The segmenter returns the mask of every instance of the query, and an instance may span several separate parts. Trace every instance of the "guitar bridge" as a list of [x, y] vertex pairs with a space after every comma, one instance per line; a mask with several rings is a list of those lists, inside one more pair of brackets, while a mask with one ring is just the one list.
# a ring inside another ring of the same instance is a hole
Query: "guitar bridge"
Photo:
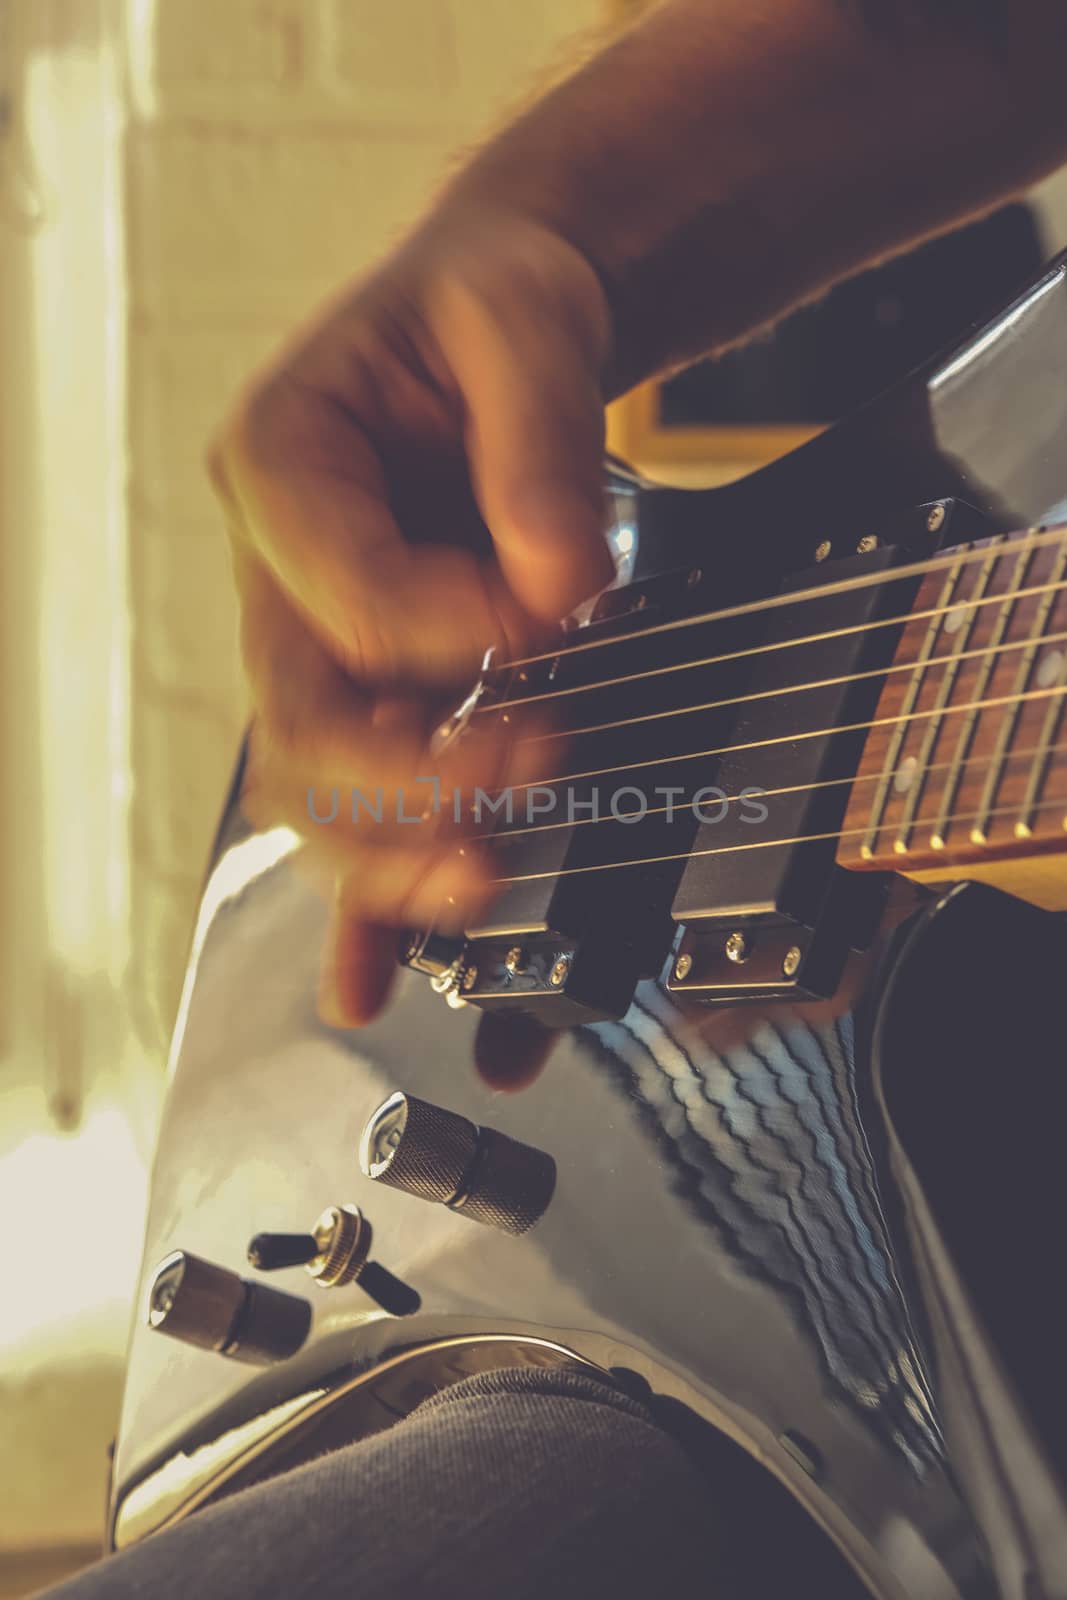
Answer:
[[[453, 1006], [473, 1004], [486, 1011], [521, 1012], [549, 1028], [561, 1028], [621, 1017], [630, 1005], [638, 980], [651, 974], [647, 952], [633, 944], [596, 940], [576, 941], [545, 933], [522, 939], [448, 939], [430, 932], [409, 932], [401, 938], [400, 963], [428, 976], [434, 988]], [[661, 929], [656, 970], [661, 966], [671, 932], [666, 926]]]

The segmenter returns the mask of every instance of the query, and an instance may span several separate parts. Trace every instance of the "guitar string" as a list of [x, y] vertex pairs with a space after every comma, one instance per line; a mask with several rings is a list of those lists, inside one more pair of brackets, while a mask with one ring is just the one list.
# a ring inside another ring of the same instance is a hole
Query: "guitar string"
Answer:
[[[1067, 580], [1021, 588], [1011, 594], [995, 593], [977, 597], [973, 600], [958, 599], [947, 605], [899, 613], [872, 621], [764, 643], [739, 650], [629, 673], [587, 684], [580, 684], [474, 707], [470, 715], [504, 714], [504, 721], [512, 711], [545, 701], [594, 692], [670, 674], [738, 661], [784, 649], [790, 649], [857, 634], [867, 634], [882, 629], [938, 617], [959, 610], [974, 610], [1010, 599], [1014, 601], [1067, 589]], [[619, 636], [614, 642], [623, 643], [642, 635]], [[571, 653], [565, 645], [558, 654], [563, 659]], [[814, 684], [790, 686], [799, 689], [819, 686]]]
[[[879, 771], [853, 776], [846, 776], [772, 789], [748, 790], [752, 800], [757, 801], [836, 788], [849, 783], [855, 790], [859, 785], [879, 782], [883, 774]], [[576, 818], [515, 828], [511, 827], [485, 836], [487, 843], [497, 843], [528, 835], [545, 833], [563, 828], [619, 822], [620, 818], [609, 812], [605, 815]], [[1065, 753], [1067, 746], [1059, 745], [1049, 751], [1039, 746], [1015, 752], [1004, 759], [1005, 777], [1013, 762], [1021, 762], [1037, 756], [1055, 757]], [[646, 808], [638, 820], [661, 815], [671, 816], [674, 812], [687, 810], [691, 801]], [[953, 761], [931, 764], [925, 771], [926, 776], [948, 771], [957, 764]], [[972, 757], [961, 763], [961, 777], [965, 777], [968, 768], [985, 766], [984, 757]], [[715, 804], [736, 804], [746, 797], [741, 791], [715, 799]], [[628, 814], [623, 813], [623, 825], [634, 826], [628, 820]]]
[[[1024, 554], [1029, 561], [1035, 548], [1053, 545], [1062, 540], [1064, 528], [1058, 527], [1048, 533], [1030, 533], [1013, 539], [1009, 536], [990, 541], [982, 547], [936, 558], [931, 561], [915, 563], [908, 567], [894, 569], [890, 577], [884, 573], [868, 574], [853, 580], [841, 580], [835, 584], [818, 586], [806, 593], [802, 591], [784, 596], [777, 596], [755, 606], [727, 608], [718, 613], [708, 614], [701, 618], [678, 619], [674, 622], [660, 625], [636, 634], [589, 642], [589, 646], [613, 643], [624, 643], [654, 633], [669, 631], [675, 627], [693, 625], [729, 615], [737, 615], [744, 611], [757, 612], [773, 609], [779, 605], [826, 597], [828, 593], [902, 580], [913, 573], [963, 567], [987, 559], [991, 549], [1002, 543], [1005, 555], [1020, 560]], [[937, 713], [941, 718], [967, 711], [991, 708], [1030, 699], [1050, 699], [1064, 694], [1066, 688], [1032, 691], [1021, 696], [989, 698], [942, 709], [939, 713], [915, 712], [905, 718], [877, 718], [866, 724], [860, 723], [834, 729], [808, 730], [801, 733], [744, 745], [727, 746], [719, 749], [658, 758], [644, 762], [631, 762], [607, 769], [594, 770], [584, 774], [569, 774], [561, 778], [543, 780], [544, 785], [576, 781], [583, 777], [604, 777], [616, 772], [686, 761], [716, 754], [726, 754], [733, 750], [754, 749], [795, 739], [831, 735], [836, 732], [863, 731], [870, 728], [926, 718]], [[974, 608], [981, 604], [1011, 604], [1027, 595], [1037, 595], [1066, 587], [1063, 583], [1029, 587], [1009, 596], [993, 595], [974, 601]], [[871, 626], [887, 626], [900, 622], [905, 624], [944, 612], [972, 609], [965, 598], [943, 607], [937, 608], [927, 613], [910, 613], [890, 619], [881, 619]], [[747, 699], [765, 698], [763, 693], [727, 701], [689, 708], [681, 708], [665, 713], [656, 713], [605, 726], [626, 726], [632, 723], [655, 719], [659, 716], [685, 714], [689, 712], [743, 703]], [[609, 863], [586, 868], [566, 869], [560, 874], [542, 873], [495, 880], [500, 883], [566, 875], [575, 872], [610, 870], [613, 864]], [[817, 837], [846, 837], [844, 833], [821, 836], [803, 836], [795, 841], [783, 840], [761, 841], [748, 845], [721, 847], [708, 853], [719, 853], [724, 850], [754, 848], [772, 844], [783, 845]], [[892, 671], [915, 671], [915, 663], [909, 662], [856, 675], [856, 679], [887, 676]], [[1012, 641], [992, 652], [977, 650], [961, 653], [959, 658], [1003, 653], [1010, 649], [1024, 648], [1033, 641]], [[804, 688], [827, 687], [852, 681], [848, 677], [819, 683], [789, 686], [790, 690], [798, 691]], [[513, 830], [508, 834], [495, 836], [501, 838], [512, 837], [515, 833], [545, 831], [549, 828], [574, 825], [564, 822], [526, 830]], [[531, 663], [536, 659], [553, 660], [563, 652], [558, 650], [537, 658], [528, 658], [526, 664], [520, 661], [506, 664], [512, 668]], [[594, 727], [546, 736], [578, 738], [582, 733], [597, 731]], [[598, 685], [581, 685], [560, 693], [592, 692]], [[516, 786], [521, 789], [542, 786], [533, 781]], [[781, 647], [787, 647], [804, 641], [794, 639], [782, 642]], [[935, 665], [954, 658], [944, 657], [923, 665]], [[616, 863], [620, 868], [637, 865], [641, 862]], [[1056, 635], [1042, 642], [1053, 643], [1062, 636]], [[736, 652], [737, 656], [760, 653], [755, 650], [747, 652]], [[839, 781], [868, 781], [876, 775], [869, 775], [869, 779], [835, 780]], [[649, 861], [673, 859], [668, 857], [650, 857]], [[681, 668], [698, 665], [702, 663], [681, 663]], [[665, 807], [641, 815], [659, 814]], [[861, 627], [836, 632], [864, 631]], [[504, 710], [507, 702], [491, 709]], [[584, 821], [613, 820], [608, 818], [595, 819], [589, 818]], [[1045, 806], [1037, 806], [1034, 811], [1045, 810]], [[698, 852], [687, 852], [684, 859]], [[992, 811], [991, 815], [1001, 815], [1001, 811]], [[1020, 759], [1019, 752], [1010, 759]], [[834, 633], [827, 633], [824, 637], [833, 637]], [[511, 702], [511, 706], [526, 702]], [[823, 787], [811, 784], [808, 788]], [[954, 815], [949, 821], [959, 820]], [[1034, 751], [1026, 754], [1037, 754], [1042, 752]], [[534, 739], [523, 742], [539, 742]], [[577, 647], [585, 648], [584, 642]], [[779, 791], [769, 791], [773, 795]], [[706, 664], [713, 664], [713, 659]]]
[[947, 569], [958, 562], [962, 565], [984, 560], [995, 545], [1001, 544], [1008, 553], [1025, 543], [1032, 550], [1056, 544], [1067, 537], [1067, 522], [1051, 528], [1042, 527], [994, 536], [971, 545], [954, 547], [949, 553], [908, 563], [899, 567], [867, 573], [753, 601], [739, 603], [703, 614], [672, 619], [632, 633], [585, 640], [577, 636], [549, 650], [533, 655], [491, 665], [489, 670], [502, 673], [590, 650], [631, 642], [656, 635], [742, 616], [757, 615], [787, 606], [816, 600]]
[[[993, 647], [985, 646], [922, 661], [907, 661], [854, 673], [732, 696], [725, 699], [643, 713], [631, 717], [570, 729], [562, 729], [517, 739], [515, 743], [527, 746], [556, 739], [575, 739], [590, 734], [741, 705], [764, 699], [781, 699], [786, 695], [826, 688], [847, 686], [874, 678], [887, 678], [895, 673], [903, 673], [978, 657], [990, 659], [1011, 650], [1024, 650], [1036, 644], [1032, 638], [1024, 638]], [[1062, 642], [1067, 638], [1067, 633], [1062, 632], [1041, 637], [1036, 643], [1041, 646]], [[1053, 589], [1067, 589], [1066, 581], [1049, 587]], [[1021, 594], [1006, 597], [1011, 604]], [[965, 604], [944, 610], [966, 609]], [[1005, 603], [1005, 596], [995, 597]]]
[[[633, 859], [625, 862], [592, 864], [555, 871], [497, 877], [488, 880], [493, 887], [549, 879], [559, 879], [598, 872], [631, 869], [679, 860], [686, 861], [697, 858], [764, 848], [785, 848], [793, 845], [840, 840], [867, 832], [865, 827], [781, 839], [761, 840]], [[963, 871], [975, 862], [952, 862], [950, 851], [941, 853], [947, 873], [956, 865]], [[1049, 810], [1063, 810], [1065, 801], [1049, 801], [1033, 808], [1032, 815]], [[946, 819], [946, 827], [974, 816], [974, 812], [964, 811], [953, 814]], [[989, 817], [1017, 815], [1018, 806], [996, 808]]]
[[949, 708], [931, 708], [899, 716], [887, 717], [823, 728], [799, 730], [767, 739], [732, 744], [654, 758], [631, 760], [612, 767], [603, 767], [536, 780], [526, 780], [485, 795], [486, 804], [507, 794], [533, 788], [549, 788], [590, 778], [604, 778], [620, 772], [628, 772], [743, 751], [753, 752], [782, 744], [791, 744], [803, 739], [830, 737], [836, 734], [866, 731], [934, 717], [945, 718], [969, 711], [988, 709], [1034, 700], [1046, 700], [1067, 694], [1067, 683], [1058, 686], [1028, 691], [1020, 695], [1001, 696], [964, 702]]

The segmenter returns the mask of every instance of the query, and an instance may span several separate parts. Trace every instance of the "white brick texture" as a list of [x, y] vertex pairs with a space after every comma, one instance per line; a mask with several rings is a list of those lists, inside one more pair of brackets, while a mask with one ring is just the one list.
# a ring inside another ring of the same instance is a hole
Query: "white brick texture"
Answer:
[[203, 445], [233, 391], [251, 367], [319, 297], [367, 264], [419, 209], [449, 157], [605, 15], [603, 0], [206, 0], [145, 0], [125, 8], [130, 109], [126, 143], [130, 565], [133, 624], [133, 994], [163, 1041], [178, 996], [200, 875], [244, 715], [228, 564], [221, 527], [202, 474]]

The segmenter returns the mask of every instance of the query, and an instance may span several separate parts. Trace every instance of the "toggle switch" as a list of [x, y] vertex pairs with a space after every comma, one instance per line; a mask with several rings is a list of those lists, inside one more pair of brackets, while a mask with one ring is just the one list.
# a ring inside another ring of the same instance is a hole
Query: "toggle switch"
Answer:
[[361, 1168], [369, 1178], [429, 1201], [443, 1204], [470, 1219], [518, 1236], [541, 1219], [551, 1200], [556, 1180], [556, 1164], [548, 1154], [416, 1097], [397, 1092], [381, 1104], [369, 1119], [363, 1131], [359, 1154]]
[[181, 1341], [249, 1364], [268, 1365], [294, 1355], [306, 1341], [312, 1318], [311, 1304], [301, 1298], [242, 1278], [238, 1274], [180, 1249], [161, 1260], [149, 1289], [146, 1318], [149, 1327]]
[[417, 1293], [379, 1264], [368, 1259], [372, 1235], [371, 1224], [356, 1205], [327, 1206], [308, 1235], [260, 1233], [249, 1242], [248, 1255], [249, 1262], [260, 1271], [273, 1271], [302, 1264], [321, 1288], [336, 1288], [355, 1283], [386, 1311], [396, 1316], [411, 1315], [420, 1308], [421, 1302]]

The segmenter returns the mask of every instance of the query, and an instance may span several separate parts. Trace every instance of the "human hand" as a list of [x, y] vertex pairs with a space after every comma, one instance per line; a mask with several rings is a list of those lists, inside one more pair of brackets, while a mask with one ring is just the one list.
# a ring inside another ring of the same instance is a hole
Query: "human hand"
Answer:
[[[406, 924], [460, 928], [488, 898], [490, 881], [475, 849], [456, 848], [430, 820], [417, 828], [397, 826], [394, 796], [418, 794], [417, 781], [434, 774], [445, 791], [523, 781], [520, 753], [493, 733], [466, 736], [441, 756], [430, 755], [429, 739], [443, 712], [473, 680], [487, 647], [515, 655], [613, 576], [602, 527], [603, 371], [609, 345], [609, 316], [598, 277], [579, 252], [547, 227], [512, 215], [444, 210], [432, 215], [390, 258], [327, 309], [244, 394], [212, 449], [209, 468], [227, 516], [241, 612], [242, 650], [255, 708], [245, 806], [259, 825], [285, 822], [303, 834], [335, 886], [333, 920], [324, 958], [321, 1007], [330, 1020], [351, 1024], [367, 1020], [384, 1004], [392, 971], [395, 928]], [[326, 811], [331, 790], [384, 796], [382, 824], [349, 825], [344, 804], [330, 827], [312, 821], [309, 792]]]

